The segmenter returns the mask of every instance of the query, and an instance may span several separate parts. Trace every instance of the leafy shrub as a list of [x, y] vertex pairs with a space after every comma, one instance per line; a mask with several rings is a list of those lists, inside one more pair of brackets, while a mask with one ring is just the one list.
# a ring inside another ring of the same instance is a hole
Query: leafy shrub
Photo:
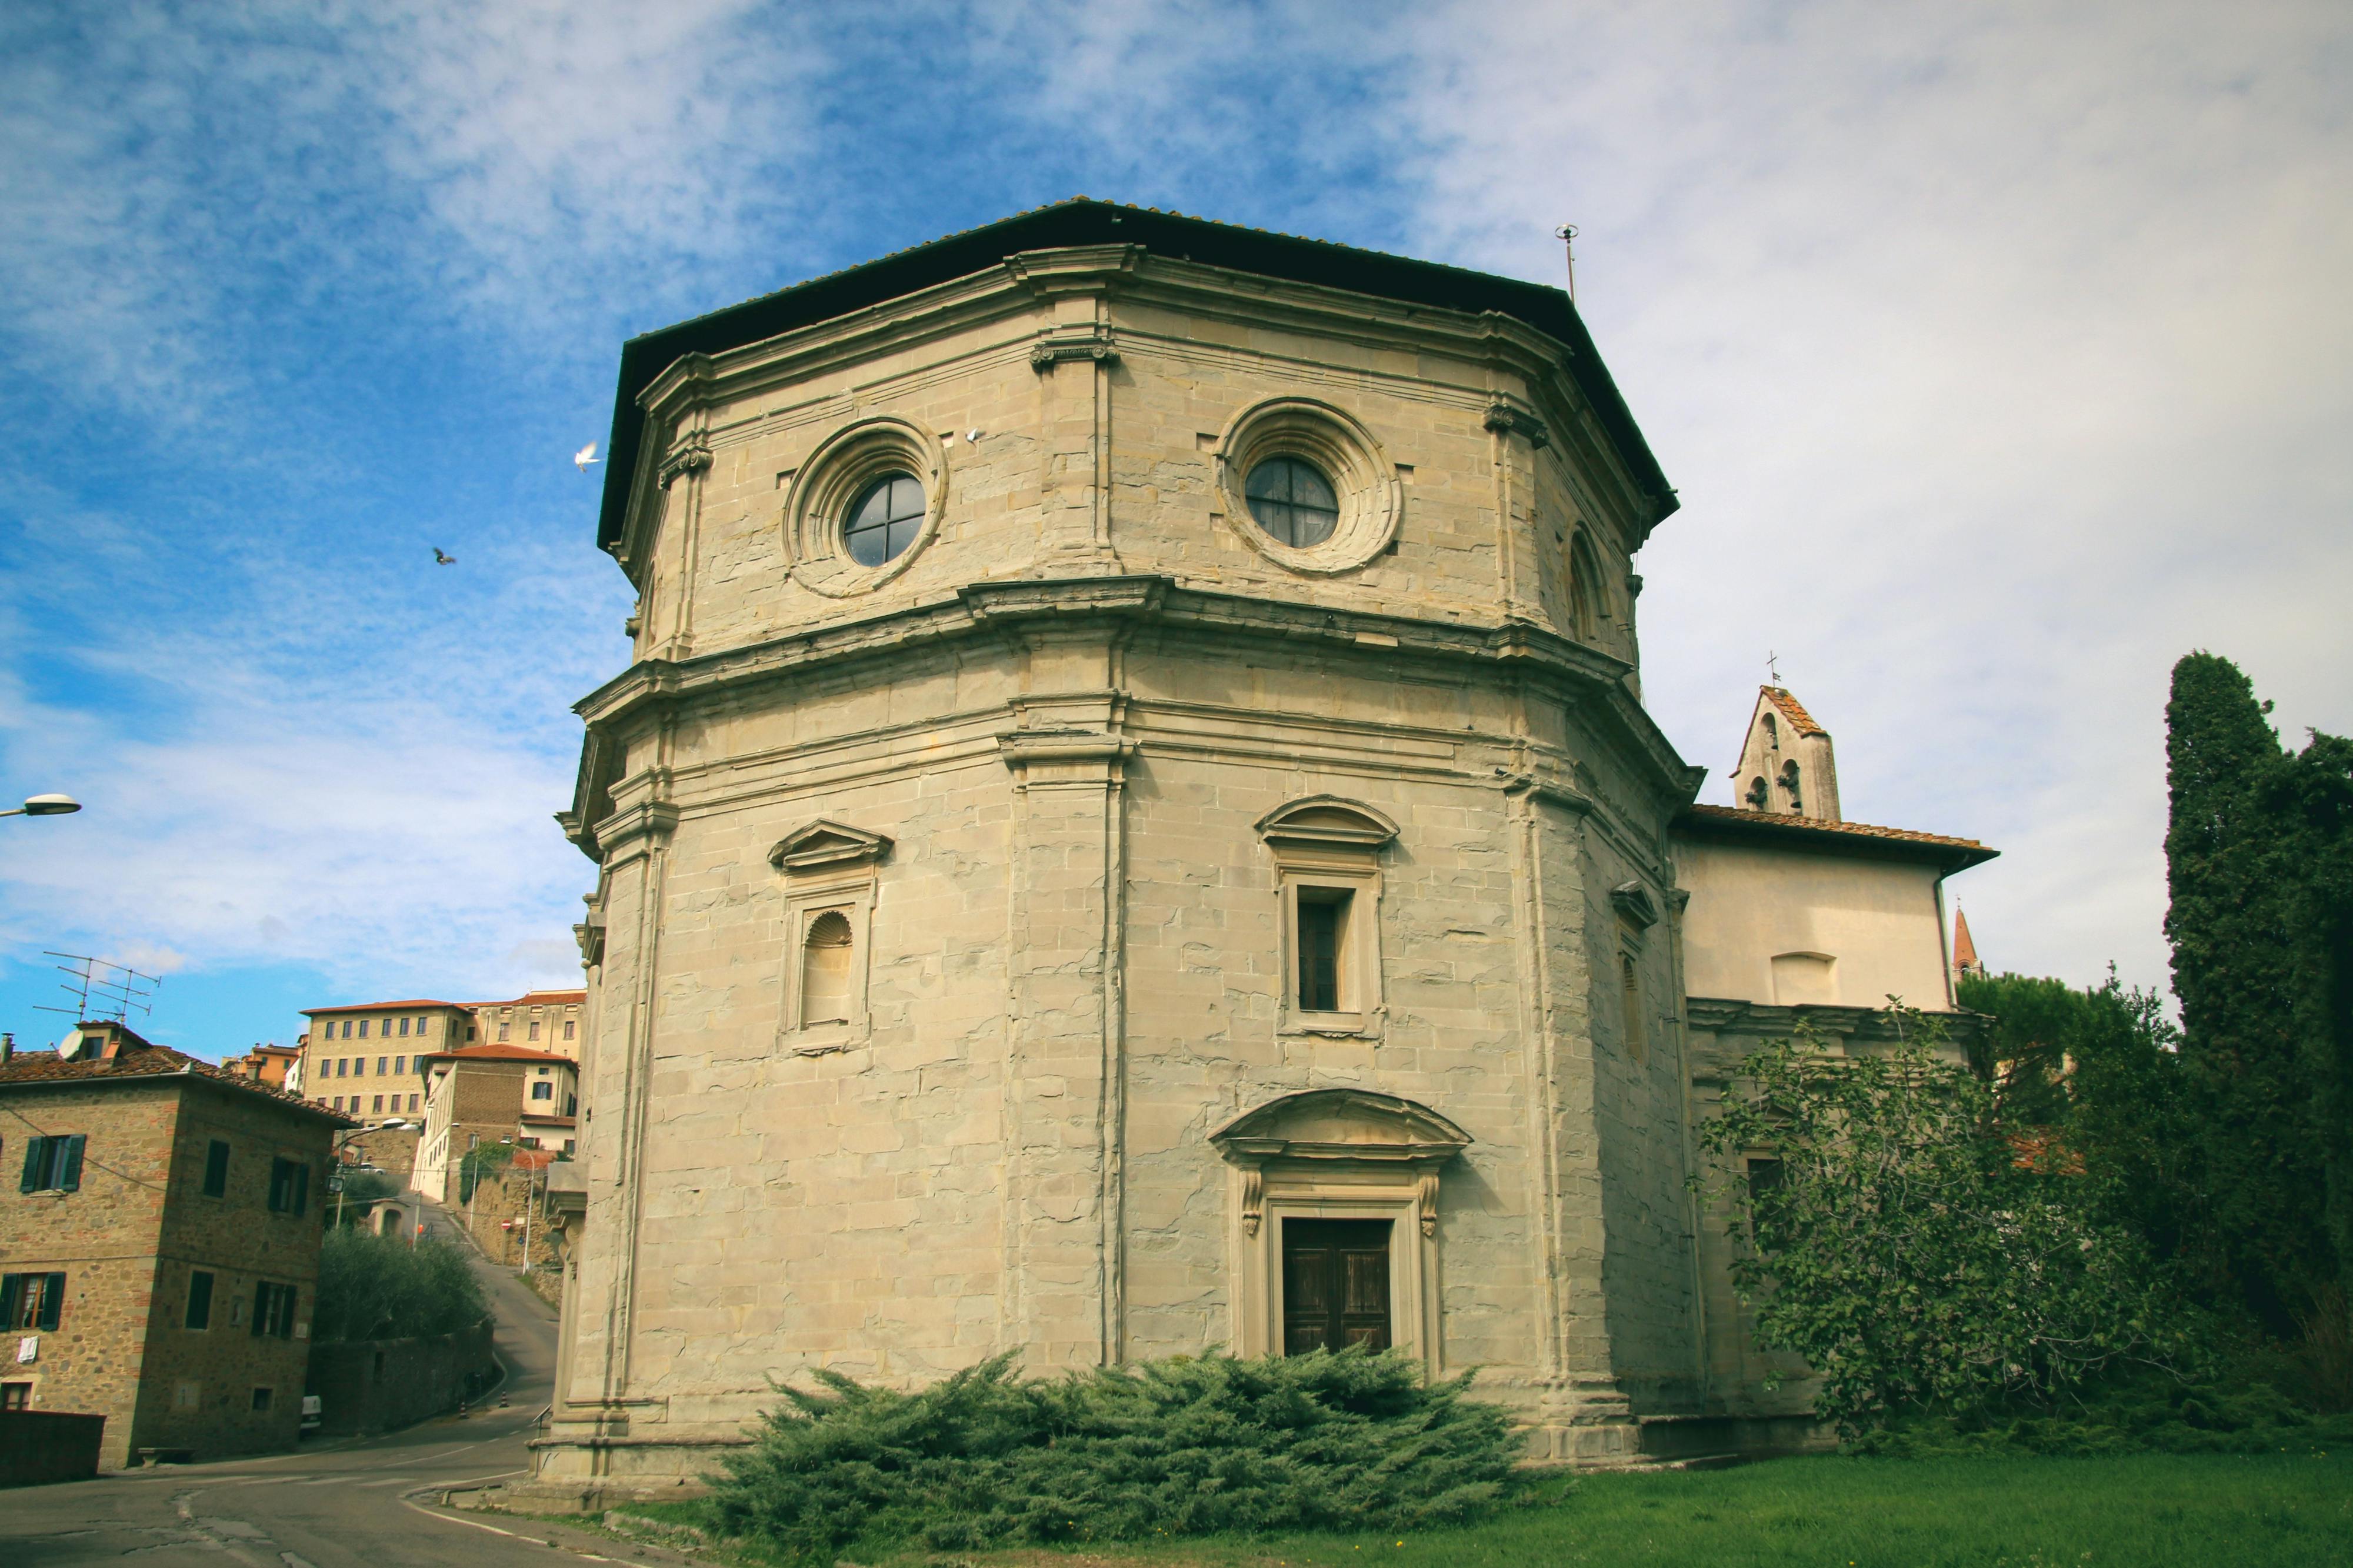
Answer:
[[2084, 1391], [2084, 1397], [2055, 1408], [2000, 1407], [1911, 1416], [1867, 1435], [1852, 1447], [1859, 1451], [1919, 1458], [2007, 1451], [2077, 1457], [2145, 1452], [2258, 1454], [2353, 1449], [2353, 1415], [2315, 1415], [2300, 1401], [2263, 1378], [2232, 1375], [2186, 1380], [2155, 1369], [2126, 1374]]
[[372, 1235], [353, 1227], [329, 1230], [322, 1252], [313, 1332], [320, 1341], [331, 1342], [433, 1335], [470, 1327], [488, 1315], [482, 1290], [461, 1251], [448, 1243]]
[[832, 1372], [816, 1372], [820, 1392], [779, 1387], [788, 1404], [767, 1415], [756, 1443], [712, 1479], [714, 1513], [729, 1533], [762, 1537], [791, 1554], [828, 1561], [842, 1547], [913, 1542], [938, 1550], [1298, 1529], [1397, 1529], [1466, 1520], [1499, 1499], [1518, 1448], [1502, 1411], [1464, 1398], [1470, 1376], [1431, 1386], [1407, 1355], [1354, 1351], [1250, 1360], [1209, 1355], [1023, 1382], [1004, 1355], [912, 1394], [865, 1386]]
[[331, 1223], [339, 1211], [343, 1224], [357, 1224], [365, 1213], [365, 1205], [378, 1199], [392, 1196], [404, 1189], [401, 1181], [386, 1173], [353, 1168], [341, 1173], [340, 1201], [329, 1209]]
[[[2055, 1407], [2074, 1391], [2125, 1366], [2169, 1363], [2188, 1353], [2188, 1321], [2137, 1235], [2094, 1215], [2065, 1150], [2021, 1151], [1994, 1118], [1989, 1087], [1948, 1058], [1937, 1022], [1908, 1010], [1895, 1014], [1906, 1041], [1883, 1054], [1834, 1055], [1808, 1031], [1749, 1055], [1701, 1140], [1727, 1184], [1736, 1224], [1733, 1277], [1752, 1307], [1759, 1346], [1801, 1354], [1822, 1380], [1815, 1409], [1850, 1439], [1905, 1415]], [[1747, 1151], [1772, 1150], [1771, 1181], [1740, 1180]]]

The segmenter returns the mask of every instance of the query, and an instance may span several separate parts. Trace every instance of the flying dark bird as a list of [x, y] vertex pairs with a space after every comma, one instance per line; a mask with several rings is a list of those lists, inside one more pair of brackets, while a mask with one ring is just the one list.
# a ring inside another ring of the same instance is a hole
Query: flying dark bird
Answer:
[[433, 552], [436, 564], [455, 564], [455, 558], [446, 553], [438, 547], [434, 547]]

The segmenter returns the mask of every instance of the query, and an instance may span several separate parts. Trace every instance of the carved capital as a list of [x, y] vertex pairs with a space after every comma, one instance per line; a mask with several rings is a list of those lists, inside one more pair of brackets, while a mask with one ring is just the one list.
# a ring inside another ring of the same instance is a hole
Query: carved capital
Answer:
[[1034, 371], [1043, 374], [1050, 371], [1056, 364], [1067, 361], [1088, 361], [1107, 365], [1117, 363], [1120, 357], [1108, 329], [1099, 325], [1089, 328], [1055, 331], [1040, 338], [1032, 348], [1029, 358]]
[[1491, 404], [1485, 412], [1482, 422], [1485, 428], [1506, 437], [1518, 436], [1525, 438], [1533, 448], [1541, 448], [1550, 444], [1549, 429], [1532, 409], [1512, 399], [1499, 398]]
[[682, 474], [704, 470], [712, 466], [713, 458], [707, 436], [702, 430], [694, 430], [682, 435], [665, 455], [659, 468], [659, 479], [662, 488], [667, 489]]

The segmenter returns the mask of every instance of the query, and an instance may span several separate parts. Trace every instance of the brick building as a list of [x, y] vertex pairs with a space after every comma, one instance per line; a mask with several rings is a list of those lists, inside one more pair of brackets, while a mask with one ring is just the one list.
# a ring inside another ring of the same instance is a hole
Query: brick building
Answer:
[[[576, 1065], [569, 1058], [524, 1047], [490, 1043], [427, 1056], [423, 1065], [427, 1077], [423, 1129], [411, 1185], [428, 1197], [446, 1204], [459, 1200], [458, 1165], [470, 1146], [533, 1137], [549, 1143], [549, 1129], [535, 1127], [527, 1134], [522, 1130], [525, 1116], [570, 1118], [576, 1112]], [[555, 1133], [556, 1147], [570, 1133]]]
[[0, 1372], [8, 1405], [107, 1415], [100, 1464], [119, 1468], [143, 1448], [185, 1449], [201, 1458], [292, 1447], [299, 1435], [332, 1139], [350, 1119], [146, 1040], [118, 1022], [83, 1022], [59, 1052], [12, 1053], [0, 1062], [0, 1153], [21, 1176], [16, 1191], [0, 1190], [0, 1316], [12, 1349]]

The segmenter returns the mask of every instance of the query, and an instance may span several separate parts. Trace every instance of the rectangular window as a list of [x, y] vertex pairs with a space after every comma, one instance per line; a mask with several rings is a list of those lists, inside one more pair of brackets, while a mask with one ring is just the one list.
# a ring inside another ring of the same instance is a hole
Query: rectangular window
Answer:
[[501, 1021], [498, 1026], [497, 1040], [502, 1044], [510, 1040], [511, 1024]]
[[385, 1076], [387, 1058], [380, 1057], [376, 1058], [376, 1073], [379, 1077]]
[[251, 1399], [251, 1408], [253, 1412], [259, 1413], [270, 1411], [272, 1405], [273, 1391], [270, 1387], [257, 1386], [252, 1389]]
[[409, 1034], [410, 1021], [406, 1016], [403, 1016], [398, 1023], [398, 1036], [405, 1037]]
[[[273, 1159], [268, 1205], [270, 1211], [301, 1215], [306, 1212], [310, 1167], [304, 1162], [278, 1158]], [[353, 1106], [356, 1110], [356, 1097]]]
[[350, 1058], [337, 1058], [334, 1064], [335, 1076], [341, 1077], [349, 1075]]
[[373, 1097], [373, 1110], [379, 1113], [384, 1110], [384, 1096], [379, 1094]]
[[545, 1081], [536, 1081], [530, 1084], [531, 1093], [530, 1098], [535, 1101], [553, 1100], [553, 1083]]
[[1362, 1344], [1377, 1352], [1391, 1344], [1389, 1221], [1287, 1219], [1281, 1221], [1285, 1355]]
[[367, 1076], [367, 1058], [362, 1057], [353, 1059], [353, 1076]]
[[466, 1039], [470, 1044], [477, 1040], [478, 1029], [475, 1025], [468, 1024], [466, 1030]]
[[0, 1275], [0, 1331], [58, 1329], [67, 1275], [61, 1272]]
[[562, 1037], [567, 1041], [575, 1039], [575, 1021], [568, 1019], [564, 1022]]
[[404, 1056], [393, 1058], [393, 1072], [396, 1076], [406, 1073], [407, 1058]]
[[26, 1141], [26, 1152], [20, 1180], [20, 1192], [77, 1191], [79, 1185], [86, 1134], [37, 1136]]
[[541, 1022], [535, 1019], [529, 1023], [527, 1038], [533, 1043], [541, 1038]]
[[349, 1019], [343, 1020], [341, 1037], [347, 1039], [353, 1037], [353, 1021]]
[[330, 1101], [331, 1109], [337, 1111], [343, 1110], [343, 1098], [339, 1095], [332, 1098]]
[[32, 1384], [28, 1382], [12, 1382], [0, 1384], [0, 1410], [26, 1410], [31, 1407]]
[[415, 1032], [419, 1037], [427, 1034], [427, 1017], [420, 1016], [415, 1021], [416, 1026]]
[[298, 1290], [293, 1285], [264, 1282], [257, 1286], [251, 1331], [253, 1337], [292, 1338]]
[[204, 1195], [213, 1197], [226, 1196], [231, 1146], [225, 1141], [212, 1140], [208, 1144], [202, 1190]]
[[1637, 959], [1631, 952], [1621, 952], [1620, 964], [1622, 1025], [1627, 1049], [1638, 1058], [1645, 1058], [1648, 1034], [1640, 970]]
[[358, 1037], [363, 1039], [369, 1037], [370, 1028], [370, 1020], [364, 1018], [359, 1020], [358, 1030]]
[[412, 1092], [408, 1097], [407, 1110], [411, 1112], [416, 1112], [418, 1109], [419, 1095]]
[[1304, 1012], [1331, 1012], [1342, 1010], [1343, 950], [1352, 894], [1345, 889], [1302, 887], [1297, 895], [1298, 1006]]
[[192, 1331], [206, 1330], [209, 1326], [215, 1276], [209, 1271], [195, 1270], [191, 1273], [184, 1327]]

